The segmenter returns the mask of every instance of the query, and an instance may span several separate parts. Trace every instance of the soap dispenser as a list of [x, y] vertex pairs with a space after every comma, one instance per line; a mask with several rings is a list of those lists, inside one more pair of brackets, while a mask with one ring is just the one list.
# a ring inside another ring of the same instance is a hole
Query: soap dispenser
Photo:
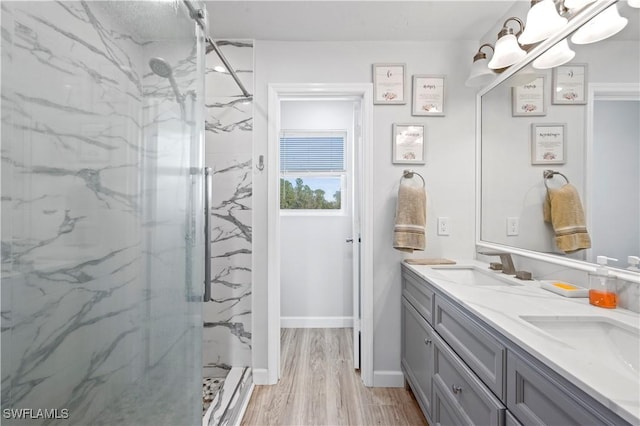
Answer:
[[615, 285], [615, 279], [611, 274], [607, 266], [607, 260], [617, 261], [617, 259], [611, 258], [604, 256], [597, 256], [597, 263], [598, 265], [595, 272], [589, 274], [589, 302], [594, 306], [611, 309], [617, 307], [617, 297]]
[[628, 270], [636, 272], [640, 272], [640, 257], [636, 256], [628, 256], [628, 261], [629, 265]]

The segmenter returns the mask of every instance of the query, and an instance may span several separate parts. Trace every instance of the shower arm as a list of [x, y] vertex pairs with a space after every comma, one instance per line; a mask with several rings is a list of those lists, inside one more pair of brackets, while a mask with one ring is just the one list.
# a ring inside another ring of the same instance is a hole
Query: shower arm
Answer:
[[197, 9], [192, 5], [190, 0], [182, 0], [188, 9], [190, 15], [197, 23], [201, 28], [205, 34], [205, 41], [210, 45], [222, 62], [246, 98], [252, 98], [252, 97], [238, 77], [235, 71], [217, 45], [206, 33], [206, 26], [204, 20], [204, 14], [201, 9]]

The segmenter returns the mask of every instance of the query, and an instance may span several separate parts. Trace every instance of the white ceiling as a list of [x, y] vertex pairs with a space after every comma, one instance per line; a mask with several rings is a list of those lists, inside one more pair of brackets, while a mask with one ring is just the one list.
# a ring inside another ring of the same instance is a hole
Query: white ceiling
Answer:
[[253, 1], [224, 1], [214, 0], [205, 2], [209, 13], [210, 31], [212, 38], [302, 41], [372, 41], [479, 40], [513, 5], [515, 0], [424, 0], [404, 1], [300, 0], [278, 1], [263, 0]]

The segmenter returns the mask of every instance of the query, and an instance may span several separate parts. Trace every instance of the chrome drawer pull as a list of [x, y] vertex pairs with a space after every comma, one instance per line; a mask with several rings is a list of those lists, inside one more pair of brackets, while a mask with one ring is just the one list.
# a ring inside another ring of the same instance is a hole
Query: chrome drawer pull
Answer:
[[458, 393], [462, 392], [462, 388], [458, 386], [454, 385], [451, 386], [451, 387], [454, 393], [454, 394], [458, 394]]
[[425, 338], [424, 341], [424, 342], [426, 345], [430, 345], [432, 342], [432, 340], [430, 339]]

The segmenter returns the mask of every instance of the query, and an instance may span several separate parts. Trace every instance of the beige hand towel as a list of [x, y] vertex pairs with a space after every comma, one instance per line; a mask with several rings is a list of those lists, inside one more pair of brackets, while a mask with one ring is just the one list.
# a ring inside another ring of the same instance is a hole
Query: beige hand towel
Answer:
[[396, 212], [393, 247], [402, 251], [412, 252], [415, 250], [425, 250], [425, 244], [426, 206], [426, 194], [424, 188], [418, 188], [401, 184], [399, 188]]
[[577, 189], [572, 184], [565, 184], [561, 188], [555, 189], [548, 189], [543, 208], [543, 215], [545, 222], [551, 222], [555, 233], [555, 239], [557, 247], [566, 253], [570, 253], [591, 247], [590, 237], [587, 231], [585, 217], [583, 209]]

